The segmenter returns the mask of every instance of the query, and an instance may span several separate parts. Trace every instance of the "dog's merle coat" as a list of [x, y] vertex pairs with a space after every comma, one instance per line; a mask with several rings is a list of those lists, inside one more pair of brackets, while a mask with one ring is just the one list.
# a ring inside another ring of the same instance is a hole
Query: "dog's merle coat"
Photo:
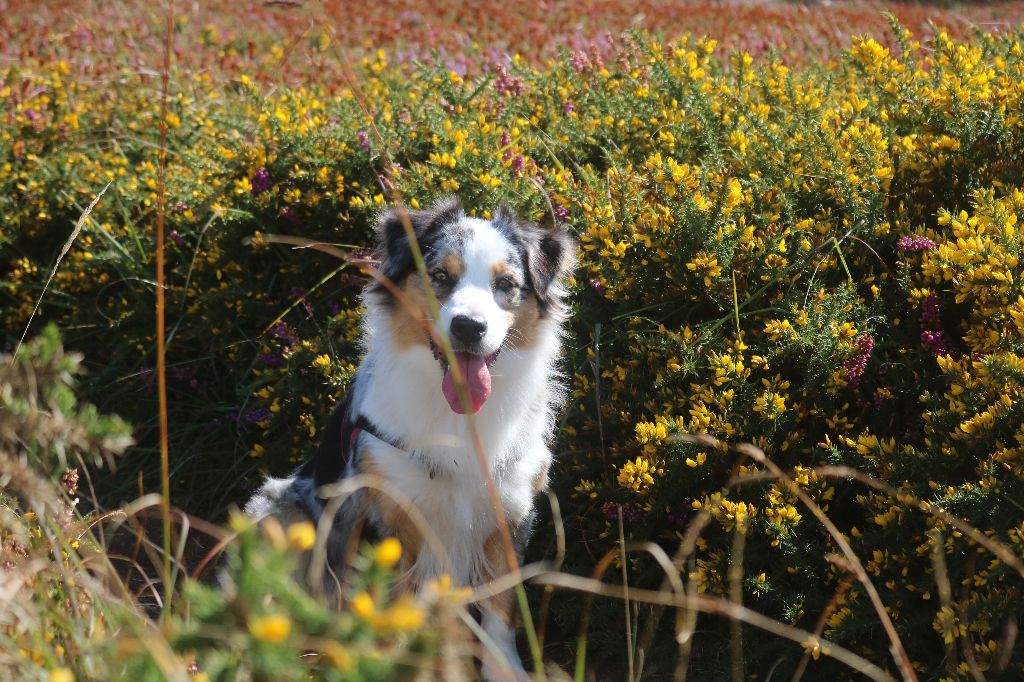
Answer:
[[[475, 413], [473, 421], [521, 561], [533, 524], [535, 494], [544, 489], [551, 457], [547, 444], [563, 394], [555, 369], [566, 311], [564, 282], [575, 261], [575, 244], [562, 227], [547, 231], [518, 220], [502, 206], [491, 221], [467, 217], [458, 201], [449, 198], [426, 210], [387, 212], [378, 224], [380, 272], [394, 287], [375, 282], [365, 289], [364, 356], [348, 394], [329, 419], [318, 452], [288, 479], [270, 479], [245, 508], [255, 519], [272, 514], [287, 522], [305, 519], [319, 521], [326, 509], [335, 509], [327, 545], [325, 589], [334, 590], [356, 542], [394, 536], [403, 542], [402, 579], [413, 590], [423, 581], [447, 572], [459, 584], [480, 585], [509, 570], [466, 412]], [[522, 671], [515, 649], [510, 596], [508, 592], [483, 605], [482, 624], [516, 671]], [[334, 506], [324, 497], [331, 485], [360, 474], [369, 474], [384, 482], [385, 491], [364, 487]], [[411, 501], [446, 550], [438, 557], [388, 489]], [[405, 221], [412, 227], [441, 310], [433, 320], [424, 285], [416, 267]], [[425, 326], [450, 339], [453, 355], [442, 354]], [[465, 389], [460, 390], [448, 359], [456, 360]], [[484, 661], [484, 677], [494, 675], [495, 661]]]

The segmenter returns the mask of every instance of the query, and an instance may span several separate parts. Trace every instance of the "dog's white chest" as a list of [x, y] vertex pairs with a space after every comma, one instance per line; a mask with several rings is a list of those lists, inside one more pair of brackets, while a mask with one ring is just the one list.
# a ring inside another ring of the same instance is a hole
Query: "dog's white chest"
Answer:
[[[496, 512], [485, 480], [473, 454], [462, 460], [472, 465], [476, 471], [433, 471], [422, 459], [374, 439], [369, 440], [359, 455], [373, 460], [373, 471], [385, 479], [387, 488], [414, 506], [423, 523], [420, 552], [412, 569], [414, 578], [421, 580], [447, 574], [462, 584], [473, 584], [484, 568], [480, 562], [487, 556], [486, 545], [494, 541], [498, 526]], [[498, 473], [494, 478], [503, 514], [509, 525], [514, 526], [522, 522], [531, 511], [534, 492], [529, 469], [539, 469], [547, 464], [538, 460], [547, 455], [546, 450], [539, 457], [521, 459], [511, 471]], [[443, 548], [443, 557], [431, 548]]]

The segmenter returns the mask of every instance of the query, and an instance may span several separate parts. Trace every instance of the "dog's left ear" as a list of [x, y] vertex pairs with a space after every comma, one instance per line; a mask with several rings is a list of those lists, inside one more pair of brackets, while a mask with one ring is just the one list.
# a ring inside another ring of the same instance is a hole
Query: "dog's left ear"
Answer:
[[547, 229], [528, 223], [520, 222], [506, 205], [502, 204], [498, 208], [495, 215], [495, 222], [515, 226], [525, 246], [527, 265], [532, 287], [539, 301], [543, 304], [558, 307], [566, 293], [564, 287], [565, 280], [576, 265], [577, 251], [576, 241], [569, 233], [566, 224], [559, 224]]

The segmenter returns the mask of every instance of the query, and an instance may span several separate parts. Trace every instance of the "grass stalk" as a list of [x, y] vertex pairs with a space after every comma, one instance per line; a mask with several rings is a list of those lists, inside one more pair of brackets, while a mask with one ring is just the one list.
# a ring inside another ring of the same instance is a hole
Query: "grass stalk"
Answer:
[[[746, 542], [746, 526], [738, 523], [733, 536], [732, 551], [728, 570], [729, 592], [729, 599], [738, 606], [742, 606], [742, 588], [744, 555]], [[735, 619], [730, 620], [731, 675], [732, 682], [744, 682], [744, 666], [742, 621]]]
[[631, 604], [629, 599], [628, 568], [621, 505], [618, 512], [619, 545], [623, 588], [624, 592], [625, 630], [626, 638], [628, 681], [633, 682], [635, 679], [635, 669], [634, 652], [632, 631]]
[[161, 78], [161, 95], [159, 111], [159, 128], [156, 233], [156, 331], [157, 383], [160, 435], [161, 487], [161, 504], [163, 543], [163, 567], [164, 593], [162, 617], [166, 623], [170, 615], [174, 585], [171, 579], [171, 525], [169, 443], [167, 401], [165, 329], [165, 304], [164, 239], [166, 208], [167, 124], [167, 110], [173, 36], [174, 2], [168, 2], [166, 9], [165, 37]]
[[11, 356], [12, 366], [16, 360], [27, 335], [32, 322], [42, 302], [44, 296], [58, 269], [61, 262], [71, 248], [94, 208], [110, 186], [109, 181], [83, 212], [77, 222], [71, 234], [63, 246], [36, 302], [17, 345]]

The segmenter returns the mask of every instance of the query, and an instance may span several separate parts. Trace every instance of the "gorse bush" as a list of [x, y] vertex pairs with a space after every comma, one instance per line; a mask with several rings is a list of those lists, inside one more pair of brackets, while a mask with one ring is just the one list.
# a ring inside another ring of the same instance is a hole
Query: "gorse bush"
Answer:
[[[572, 224], [582, 245], [565, 366], [572, 393], [557, 435], [555, 485], [565, 516], [567, 571], [586, 574], [621, 539], [650, 540], [673, 554], [702, 509], [712, 517], [681, 577], [703, 592], [729, 594], [730, 565], [742, 565], [742, 600], [752, 609], [820, 634], [895, 673], [889, 640], [861, 582], [852, 581], [833, 540], [789, 489], [752, 461], [674, 437], [696, 432], [757, 445], [831, 518], [861, 559], [919, 675], [930, 678], [1017, 677], [1024, 663], [1014, 648], [1022, 576], [918, 501], [953, 514], [1019, 554], [1023, 551], [1024, 297], [1019, 218], [1024, 210], [1024, 58], [1018, 33], [956, 42], [941, 32], [925, 47], [896, 25], [890, 47], [857, 37], [840, 62], [803, 68], [718, 50], [714, 41], [626, 36], [612, 52], [570, 51], [541, 69], [514, 57], [467, 78], [436, 64], [394, 65], [383, 51], [364, 59], [343, 89], [266, 88], [242, 73], [226, 84], [207, 74], [174, 74], [168, 117], [168, 347], [175, 501], [212, 513], [242, 499], [257, 470], [283, 473], [311, 451], [326, 413], [347, 387], [358, 355], [360, 270], [348, 262], [274, 243], [269, 234], [301, 235], [364, 256], [376, 213], [399, 198], [414, 207], [456, 193], [472, 213], [485, 216], [502, 200], [537, 222]], [[98, 90], [68, 79], [64, 65], [40, 62], [9, 69], [3, 80], [0, 194], [0, 253], [6, 329], [22, 329], [73, 221], [107, 183], [112, 183], [59, 269], [41, 310], [92, 363], [86, 395], [136, 424], [139, 443], [107, 488], [112, 501], [133, 495], [139, 471], [155, 486], [151, 224], [156, 204], [155, 145], [160, 124], [154, 80], [128, 72]], [[604, 671], [625, 668], [621, 603], [597, 603], [588, 661]], [[730, 667], [728, 626], [710, 620], [699, 629], [688, 665], [698, 678], [719, 679]], [[747, 672], [792, 673], [803, 650], [770, 637], [746, 637], [742, 651]], [[656, 561], [631, 555], [604, 579], [657, 588], [665, 574]], [[553, 608], [549, 637], [575, 638], [580, 609]], [[844, 464], [890, 486], [895, 495], [819, 468]], [[670, 675], [674, 659], [648, 655], [646, 671], [655, 678]], [[824, 647], [807, 646], [818, 676], [831, 672]], [[667, 619], [643, 645], [674, 646]], [[638, 634], [655, 622], [647, 611], [633, 610]], [[543, 531], [532, 551], [546, 552]]]

